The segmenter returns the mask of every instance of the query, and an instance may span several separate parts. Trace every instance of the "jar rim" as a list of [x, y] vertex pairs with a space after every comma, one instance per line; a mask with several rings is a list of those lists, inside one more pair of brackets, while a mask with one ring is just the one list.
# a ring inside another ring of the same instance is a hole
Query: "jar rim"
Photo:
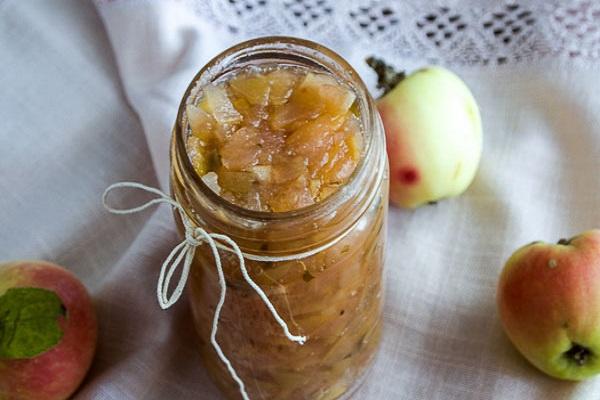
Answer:
[[334, 51], [318, 43], [309, 40], [288, 36], [264, 36], [239, 43], [221, 52], [204, 65], [192, 79], [182, 97], [178, 110], [174, 129], [175, 143], [178, 152], [183, 155], [187, 155], [185, 144], [185, 136], [187, 132], [183, 125], [184, 121], [185, 108], [189, 101], [202, 86], [215, 80], [206, 74], [214, 74], [217, 67], [223, 67], [231, 62], [236, 61], [235, 57], [242, 55], [244, 51], [257, 53], [266, 52], [275, 52], [283, 50], [296, 50], [295, 55], [300, 56], [321, 66], [326, 71], [340, 78], [339, 73], [344, 72], [343, 80], [357, 93], [357, 99], [363, 100], [360, 109], [361, 123], [366, 139], [363, 154], [348, 181], [332, 194], [321, 201], [310, 205], [289, 211], [277, 212], [252, 210], [232, 203], [212, 190], [195, 170], [188, 156], [181, 157], [185, 167], [190, 173], [192, 182], [202, 194], [211, 202], [226, 209], [239, 217], [261, 222], [276, 221], [282, 221], [304, 217], [323, 209], [336, 209], [344, 203], [347, 199], [345, 195], [346, 189], [356, 183], [361, 173], [365, 173], [366, 158], [373, 152], [374, 128], [377, 123], [378, 115], [372, 101], [368, 101], [370, 95], [366, 86], [360, 76], [344, 58]]

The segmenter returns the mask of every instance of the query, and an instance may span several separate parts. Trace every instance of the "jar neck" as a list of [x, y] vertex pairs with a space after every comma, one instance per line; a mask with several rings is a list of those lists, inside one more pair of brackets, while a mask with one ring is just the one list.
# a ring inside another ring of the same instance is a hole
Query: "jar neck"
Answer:
[[[212, 232], [217, 232], [230, 236], [244, 252], [266, 254], [278, 256], [291, 252], [308, 251], [306, 237], [309, 232], [311, 236], [310, 246], [316, 247], [338, 236], [355, 224], [368, 207], [382, 180], [383, 171], [386, 167], [384, 134], [382, 124], [373, 101], [360, 77], [345, 60], [332, 51], [313, 42], [288, 37], [268, 37], [242, 43], [223, 52], [208, 63], [194, 78], [188, 87], [180, 104], [171, 144], [171, 182], [173, 195], [182, 205], [193, 222]], [[185, 138], [189, 132], [184, 107], [195, 100], [202, 87], [215, 81], [227, 74], [250, 65], [256, 66], [274, 64], [307, 67], [331, 75], [344, 82], [355, 91], [364, 135], [365, 150], [361, 159], [349, 181], [329, 197], [313, 205], [293, 211], [272, 213], [252, 211], [230, 203], [211, 190], [194, 171], [185, 148]]]

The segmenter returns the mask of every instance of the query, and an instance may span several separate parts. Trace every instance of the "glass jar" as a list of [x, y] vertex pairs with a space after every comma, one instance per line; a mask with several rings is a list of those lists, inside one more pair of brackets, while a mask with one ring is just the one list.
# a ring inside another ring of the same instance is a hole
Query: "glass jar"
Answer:
[[[193, 223], [209, 232], [227, 235], [236, 242], [244, 253], [265, 256], [288, 256], [316, 249], [329, 243], [330, 247], [309, 257], [289, 261], [271, 262], [247, 260], [248, 273], [263, 290], [294, 334], [307, 336], [307, 342], [302, 346], [288, 340], [263, 302], [244, 280], [235, 254], [220, 251], [227, 287], [227, 295], [220, 319], [217, 340], [243, 382], [251, 399], [306, 399], [331, 400], [348, 396], [357, 387], [373, 360], [380, 340], [382, 322], [383, 274], [388, 188], [388, 173], [383, 128], [373, 100], [358, 75], [347, 62], [334, 52], [313, 42], [288, 37], [268, 37], [242, 43], [221, 53], [200, 70], [186, 90], [180, 105], [171, 143], [171, 187], [173, 196], [182, 206]], [[232, 204], [211, 190], [194, 171], [184, 145], [189, 129], [185, 114], [186, 103], [195, 102], [203, 85], [223, 79], [248, 66], [270, 66], [274, 65], [298, 66], [329, 74], [350, 86], [356, 92], [365, 145], [362, 158], [349, 181], [330, 196], [317, 204], [287, 212], [268, 212], [252, 211]], [[202, 358], [211, 377], [229, 398], [240, 399], [237, 386], [211, 346], [210, 337], [213, 316], [220, 294], [220, 288], [212, 254], [208, 246], [200, 246], [196, 252], [188, 281], [191, 306]]]

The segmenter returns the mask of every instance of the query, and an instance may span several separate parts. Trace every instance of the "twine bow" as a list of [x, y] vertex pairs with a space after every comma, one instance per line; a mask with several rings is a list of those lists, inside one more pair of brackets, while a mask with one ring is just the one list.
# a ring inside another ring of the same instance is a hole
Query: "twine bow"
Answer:
[[[184, 240], [174, 247], [161, 266], [157, 288], [157, 296], [159, 304], [162, 309], [167, 309], [177, 302], [182, 294], [189, 275], [190, 269], [197, 247], [206, 244], [210, 247], [218, 274], [220, 289], [220, 297], [216, 307], [212, 325], [210, 340], [218, 355], [239, 387], [240, 392], [244, 400], [249, 400], [244, 384], [237, 374], [230, 361], [224, 354], [216, 339], [219, 318], [226, 297], [226, 284], [220, 256], [218, 250], [221, 249], [235, 254], [238, 259], [240, 269], [245, 280], [259, 296], [280, 326], [288, 340], [302, 345], [306, 342], [307, 336], [292, 335], [287, 324], [280, 316], [262, 289], [252, 280], [246, 269], [244, 257], [259, 260], [281, 261], [306, 257], [317, 252], [309, 252], [291, 257], [274, 257], [252, 256], [243, 253], [235, 242], [226, 235], [210, 233], [199, 227], [194, 226], [181, 205], [175, 200], [160, 190], [135, 182], [119, 182], [109, 186], [104, 192], [102, 198], [103, 205], [109, 212], [122, 215], [140, 212], [153, 205], [165, 203], [170, 205], [178, 211], [184, 226], [185, 234]], [[107, 202], [107, 197], [111, 191], [120, 188], [130, 188], [139, 189], [159, 196], [136, 207], [120, 209], [109, 206]], [[183, 266], [179, 280], [173, 292], [169, 296], [169, 287], [172, 279], [179, 266]]]

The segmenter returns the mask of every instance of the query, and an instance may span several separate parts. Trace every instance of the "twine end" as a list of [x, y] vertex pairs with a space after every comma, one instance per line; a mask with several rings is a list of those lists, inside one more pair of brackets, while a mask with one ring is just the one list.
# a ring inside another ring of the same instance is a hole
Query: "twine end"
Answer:
[[304, 345], [306, 343], [307, 339], [307, 337], [305, 336], [298, 336], [293, 339], [293, 340], [300, 345]]

